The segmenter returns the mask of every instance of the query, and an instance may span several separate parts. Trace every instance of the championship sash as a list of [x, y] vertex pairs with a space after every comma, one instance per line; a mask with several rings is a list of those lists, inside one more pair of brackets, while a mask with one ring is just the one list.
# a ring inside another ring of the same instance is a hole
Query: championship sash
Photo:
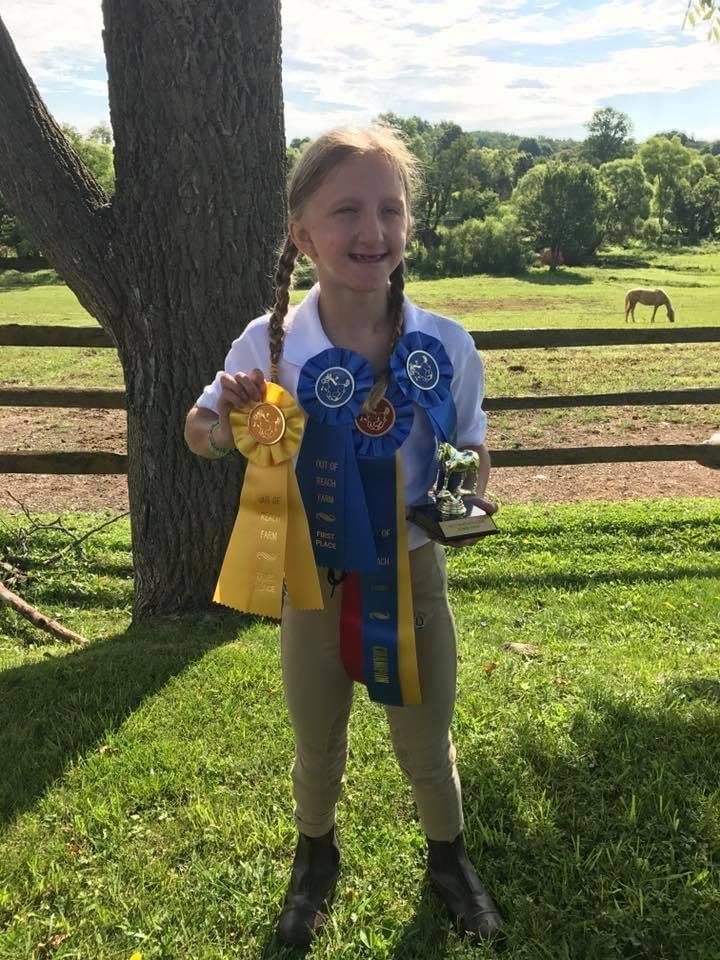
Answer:
[[376, 564], [372, 570], [348, 575], [344, 581], [340, 627], [341, 655], [346, 671], [355, 679], [366, 684], [370, 698], [377, 702], [395, 705], [419, 704], [421, 700], [415, 645], [414, 621], [405, 515], [403, 482], [399, 448], [411, 431], [414, 414], [413, 406], [392, 380], [385, 394], [373, 411], [359, 415], [355, 421], [354, 438], [363, 486], [377, 545]]
[[304, 418], [302, 412], [290, 394], [277, 384], [268, 381], [264, 401], [231, 412], [230, 419], [235, 445], [248, 460], [238, 511], [213, 598], [214, 602], [243, 611], [277, 618], [281, 617], [283, 575], [292, 605], [298, 609], [323, 609], [323, 603], [317, 571], [314, 561], [308, 525], [292, 462], [301, 442]]
[[420, 331], [413, 331], [401, 337], [390, 360], [391, 368], [398, 386], [409, 400], [423, 408], [429, 417], [436, 435], [440, 441], [453, 442], [457, 425], [457, 415], [451, 391], [451, 384], [454, 371], [453, 366], [440, 340]]
[[361, 571], [374, 569], [376, 561], [375, 540], [359, 470], [353, 436], [354, 421], [368, 395], [374, 380], [371, 368], [365, 359], [354, 351], [332, 348], [323, 351], [306, 362], [300, 374], [298, 385], [298, 398], [308, 417], [296, 469], [301, 494], [309, 522], [316, 565], [337, 569]]

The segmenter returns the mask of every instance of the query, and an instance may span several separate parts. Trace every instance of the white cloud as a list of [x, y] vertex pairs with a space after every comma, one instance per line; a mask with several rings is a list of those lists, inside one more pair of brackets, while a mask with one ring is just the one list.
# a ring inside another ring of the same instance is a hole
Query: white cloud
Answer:
[[[600, 0], [595, 6], [578, 9], [555, 0], [443, 0], [295, 0], [283, 0], [283, 40], [286, 123], [289, 136], [310, 135], [336, 123], [365, 122], [383, 110], [419, 114], [431, 120], [453, 119], [468, 128], [489, 127], [523, 130], [566, 130], [587, 120], [595, 107], [618, 95], [677, 92], [720, 79], [718, 48], [681, 29], [684, 6], [679, 0]], [[101, 0], [3, 0], [3, 18], [31, 75], [50, 102], [63, 105], [59, 118], [86, 127], [83, 117], [104, 117], [106, 88], [100, 77], [103, 64]], [[605, 40], [608, 49], [616, 38], [619, 50], [599, 62], [588, 62], [572, 45]], [[720, 134], [708, 103], [708, 135]]]
[[2, 12], [3, 19], [26, 67], [35, 80], [53, 83], [56, 78], [65, 81], [104, 61], [102, 42], [102, 16], [100, 0], [4, 0]]
[[[493, 127], [541, 130], [567, 129], [585, 122], [600, 104], [616, 95], [676, 92], [720, 78], [720, 59], [717, 48], [680, 31], [682, 17], [675, 0], [621, 2], [614, 0], [577, 12], [563, 5], [553, 19], [553, 9], [518, 4], [498, 10], [498, 5], [459, 1], [443, 4], [444, 13], [435, 30], [418, 35], [408, 28], [405, 0], [393, 6], [393, 17], [380, 27], [372, 9], [336, 0], [322, 0], [318, 19], [309, 15], [309, 4], [319, 0], [285, 0], [286, 97], [293, 104], [303, 103], [319, 128], [345, 104], [362, 104], [365, 120], [382, 111], [416, 112], [429, 119], [454, 119], [468, 129]], [[570, 44], [582, 41], [596, 41], [622, 35], [624, 45], [631, 46], [596, 62], [583, 63]], [[533, 63], [531, 47], [541, 48], [544, 64]], [[412, 4], [413, 22], [417, 23], [426, 7]], [[297, 114], [287, 119], [291, 137], [304, 131], [294, 127]], [[549, 46], [557, 47], [556, 63], [548, 64]], [[503, 59], [495, 52], [498, 43], [505, 43]], [[318, 104], [314, 113], [308, 109], [308, 99]], [[333, 104], [325, 115], [324, 104]]]

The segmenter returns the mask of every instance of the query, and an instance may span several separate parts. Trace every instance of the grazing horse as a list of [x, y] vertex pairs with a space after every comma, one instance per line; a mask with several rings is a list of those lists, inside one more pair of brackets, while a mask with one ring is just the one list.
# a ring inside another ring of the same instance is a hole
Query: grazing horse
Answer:
[[654, 322], [656, 312], [660, 306], [665, 306], [667, 311], [667, 315], [670, 322], [674, 322], [675, 317], [675, 313], [668, 295], [661, 289], [654, 289], [636, 288], [627, 291], [625, 298], [625, 321], [628, 322], [628, 315], [631, 315], [634, 323], [635, 321], [635, 307], [638, 303], [654, 307], [651, 322]]

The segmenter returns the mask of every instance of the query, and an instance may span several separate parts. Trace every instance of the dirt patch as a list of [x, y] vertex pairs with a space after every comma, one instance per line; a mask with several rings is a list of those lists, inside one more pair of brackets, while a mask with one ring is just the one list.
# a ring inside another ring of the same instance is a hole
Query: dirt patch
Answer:
[[720, 496], [720, 472], [691, 462], [602, 464], [532, 468], [506, 468], [493, 472], [488, 492], [502, 503], [572, 503], [590, 500], [616, 501], [650, 497]]
[[448, 315], [453, 316], [467, 315], [471, 313], [510, 310], [518, 311], [527, 310], [533, 310], [543, 312], [550, 312], [556, 309], [559, 303], [566, 302], [576, 302], [570, 297], [558, 297], [550, 299], [546, 297], [530, 297], [526, 298], [514, 297], [506, 298], [460, 299], [450, 299], [446, 301]]
[[[503, 502], [558, 503], [595, 499], [608, 501], [660, 496], [672, 497], [720, 495], [720, 472], [691, 462], [586, 465], [497, 469], [491, 474], [490, 493]], [[627, 415], [608, 418], [602, 425], [567, 422], [547, 427], [530, 410], [526, 413], [497, 415], [491, 419], [490, 447], [498, 449], [533, 447], [702, 442], [708, 438], [708, 428], [642, 418], [628, 422]], [[125, 415], [123, 411], [93, 410], [43, 410], [20, 408], [0, 411], [0, 449], [7, 450], [99, 450], [122, 453], [125, 449]], [[121, 511], [127, 509], [127, 485], [125, 476], [20, 475], [8, 474], [0, 479], [0, 509], [18, 509], [10, 493], [33, 511]]]
[[[0, 450], [93, 450], [118, 453], [126, 451], [126, 417], [124, 411], [98, 409], [80, 410], [37, 408], [0, 409]], [[122, 511], [128, 508], [126, 476], [99, 475], [95, 476], [7, 474], [0, 478], [0, 509], [18, 509], [10, 494], [20, 500], [32, 511]]]
[[[694, 462], [673, 462], [597, 464], [497, 469], [491, 473], [490, 492], [504, 502], [559, 503], [598, 500], [608, 501], [652, 497], [720, 496], [720, 470], [711, 469]], [[497, 430], [492, 419], [488, 443], [495, 449], [701, 443], [708, 439], [709, 432], [706, 426], [655, 421], [634, 413], [636, 419], [628, 421], [627, 415], [610, 416], [601, 424], [579, 424], [568, 421], [549, 427], [539, 426], [539, 418], [514, 416], [512, 421], [504, 413], [502, 426]]]

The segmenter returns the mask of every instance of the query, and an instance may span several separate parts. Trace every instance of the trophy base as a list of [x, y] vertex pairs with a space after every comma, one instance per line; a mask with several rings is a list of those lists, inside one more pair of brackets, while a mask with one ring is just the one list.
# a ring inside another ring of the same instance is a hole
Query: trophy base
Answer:
[[472, 538], [491, 534], [499, 532], [492, 517], [476, 506], [466, 506], [465, 515], [461, 517], [446, 519], [440, 518], [437, 507], [432, 504], [411, 507], [408, 512], [408, 518], [425, 532], [431, 539], [446, 545], [452, 545], [466, 538]]

